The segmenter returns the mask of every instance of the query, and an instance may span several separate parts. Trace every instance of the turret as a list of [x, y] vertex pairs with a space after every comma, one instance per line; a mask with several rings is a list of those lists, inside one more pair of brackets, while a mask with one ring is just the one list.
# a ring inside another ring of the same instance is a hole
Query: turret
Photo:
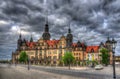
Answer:
[[44, 32], [42, 36], [43, 38], [43, 40], [50, 40], [51, 34], [50, 36], [49, 30], [48, 19], [47, 17], [46, 22]]
[[78, 47], [82, 47], [81, 43], [78, 39], [77, 45]]
[[30, 42], [33, 42], [33, 39], [31, 34]]
[[99, 47], [103, 48], [104, 47], [104, 43], [102, 41], [99, 46]]
[[71, 47], [73, 42], [73, 35], [71, 33], [71, 29], [69, 24], [69, 26], [68, 33], [66, 37], [67, 47]]
[[20, 33], [19, 38], [17, 44], [17, 49], [20, 50], [20, 48], [22, 45], [22, 37]]
[[105, 44], [106, 44], [106, 48], [110, 51], [111, 51], [111, 47], [112, 43], [111, 45], [112, 42], [109, 37], [109, 35], [107, 39], [107, 40]]

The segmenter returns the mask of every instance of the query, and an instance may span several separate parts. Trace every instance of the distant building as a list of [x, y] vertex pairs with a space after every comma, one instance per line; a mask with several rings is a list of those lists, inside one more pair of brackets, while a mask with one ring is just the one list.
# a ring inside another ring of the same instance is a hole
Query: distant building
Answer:
[[120, 56], [115, 56], [115, 61], [119, 63], [120, 65]]
[[31, 37], [29, 41], [28, 41], [25, 39], [23, 39], [21, 34], [20, 33], [19, 38], [17, 43], [17, 47], [16, 51], [12, 53], [12, 62], [15, 63], [19, 63], [18, 61], [20, 54], [21, 51], [25, 51], [29, 57], [30, 58], [30, 62], [34, 64], [46, 64], [57, 65], [61, 62], [60, 61], [64, 55], [64, 53], [68, 51], [72, 53], [74, 56], [76, 61], [80, 61], [80, 62], [88, 60], [93, 60], [100, 61], [101, 59], [99, 55], [100, 53], [100, 48], [104, 48], [103, 47], [108, 49], [110, 53], [110, 60], [112, 60], [111, 46], [111, 40], [110, 40], [108, 36], [108, 38], [106, 42], [107, 43], [100, 43], [100, 45], [96, 46], [86, 46], [88, 45], [84, 42], [82, 42], [78, 41], [77, 43], [73, 43], [73, 36], [71, 32], [71, 28], [69, 26], [68, 33], [66, 36], [62, 35], [59, 39], [60, 40], [54, 40], [56, 39], [50, 40], [51, 36], [49, 32], [49, 27], [47, 23], [46, 22], [44, 32], [41, 38], [37, 41], [35, 41], [37, 42], [33, 41], [32, 35]]

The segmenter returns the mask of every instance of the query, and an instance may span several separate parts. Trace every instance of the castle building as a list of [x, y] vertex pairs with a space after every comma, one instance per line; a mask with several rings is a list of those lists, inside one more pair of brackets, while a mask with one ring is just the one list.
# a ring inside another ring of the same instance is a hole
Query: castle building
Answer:
[[76, 61], [81, 62], [88, 60], [93, 60], [100, 61], [101, 59], [99, 55], [100, 53], [100, 48], [104, 48], [102, 47], [109, 49], [110, 55], [110, 60], [112, 60], [111, 46], [110, 47], [111, 43], [111, 39], [110, 41], [109, 36], [108, 38], [106, 42], [107, 43], [100, 43], [100, 45], [96, 46], [87, 46], [85, 42], [80, 42], [79, 39], [77, 43], [73, 43], [73, 34], [72, 34], [70, 26], [69, 26], [68, 30], [68, 34], [66, 36], [62, 35], [59, 39], [60, 40], [54, 40], [56, 39], [50, 40], [51, 36], [49, 32], [49, 26], [47, 22], [45, 25], [44, 32], [41, 38], [37, 41], [35, 41], [37, 42], [33, 41], [32, 35], [31, 37], [29, 41], [28, 42], [25, 38], [24, 40], [22, 36], [20, 33], [19, 38], [17, 44], [17, 48], [15, 52], [12, 53], [12, 62], [15, 63], [19, 63], [18, 58], [19, 60], [20, 54], [21, 51], [25, 51], [29, 57], [31, 63], [34, 64], [45, 64], [56, 65], [60, 64], [60, 62], [62, 58], [67, 51], [71, 52], [75, 58]]

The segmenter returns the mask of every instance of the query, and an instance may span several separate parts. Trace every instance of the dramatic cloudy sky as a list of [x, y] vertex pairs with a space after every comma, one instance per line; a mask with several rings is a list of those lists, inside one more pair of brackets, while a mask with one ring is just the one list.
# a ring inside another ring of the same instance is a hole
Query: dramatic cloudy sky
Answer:
[[108, 35], [112, 38], [114, 37], [117, 41], [118, 42], [116, 50], [116, 55], [120, 55], [119, 51], [120, 51], [120, 5], [120, 0], [0, 0], [0, 59], [6, 58], [10, 58], [12, 53], [10, 52], [15, 51], [17, 43], [18, 36], [20, 32], [22, 33], [23, 37], [29, 40], [32, 33], [34, 40], [34, 41], [38, 40], [41, 36], [43, 32], [44, 28], [46, 14], [48, 16], [50, 31], [52, 38], [50, 39], [58, 39], [62, 34], [66, 35], [67, 33], [68, 26], [70, 25], [74, 36], [74, 42], [78, 41], [76, 40], [78, 39], [82, 41], [84, 40], [86, 41], [88, 45], [98, 45], [101, 41], [105, 42]]

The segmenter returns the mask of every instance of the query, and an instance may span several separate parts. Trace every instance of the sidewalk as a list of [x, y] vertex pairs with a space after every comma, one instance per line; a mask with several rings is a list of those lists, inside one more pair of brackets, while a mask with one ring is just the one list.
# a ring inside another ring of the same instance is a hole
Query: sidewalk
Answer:
[[[82, 72], [92, 73], [99, 74], [112, 75], [113, 75], [113, 67], [112, 66], [108, 66], [106, 67], [105, 67], [101, 70], [96, 70], [93, 68], [87, 68], [89, 67], [85, 68], [82, 68], [82, 69], [78, 67], [76, 68], [71, 68], [73, 69], [78, 71], [78, 70]], [[116, 75], [119, 76], [120, 76], [120, 67], [116, 67]]]
[[[68, 75], [69, 76], [82, 78], [91, 79], [113, 79], [113, 73], [112, 75], [113, 70], [112, 72], [112, 66], [104, 67], [104, 69], [102, 70], [95, 70], [94, 68], [86, 67], [71, 67], [70, 71], [68, 68], [69, 67], [63, 67], [51, 66], [53, 67], [49, 66], [43, 66], [35, 65], [31, 65], [30, 68], [30, 70], [33, 69], [35, 70], [47, 72], [57, 74], [64, 75]], [[119, 73], [120, 68], [118, 67], [117, 66], [117, 71], [115, 72], [118, 72], [116, 77], [118, 77], [115, 79], [120, 79], [120, 75], [119, 77], [120, 71]], [[27, 69], [28, 66], [26, 65], [17, 65], [26, 69]]]
[[[95, 70], [94, 68], [86, 67], [71, 67], [72, 72], [73, 71], [82, 72], [88, 73], [99, 74], [109, 75], [113, 75], [113, 68], [110, 64], [109, 66], [105, 67], [101, 70]], [[54, 69], [63, 70], [68, 70], [68, 67], [64, 67], [52, 66], [53, 67], [49, 66], [40, 66], [34, 65], [32, 66], [41, 67], [50, 68]], [[116, 75], [119, 76], [120, 76], [120, 66], [116, 67]]]

